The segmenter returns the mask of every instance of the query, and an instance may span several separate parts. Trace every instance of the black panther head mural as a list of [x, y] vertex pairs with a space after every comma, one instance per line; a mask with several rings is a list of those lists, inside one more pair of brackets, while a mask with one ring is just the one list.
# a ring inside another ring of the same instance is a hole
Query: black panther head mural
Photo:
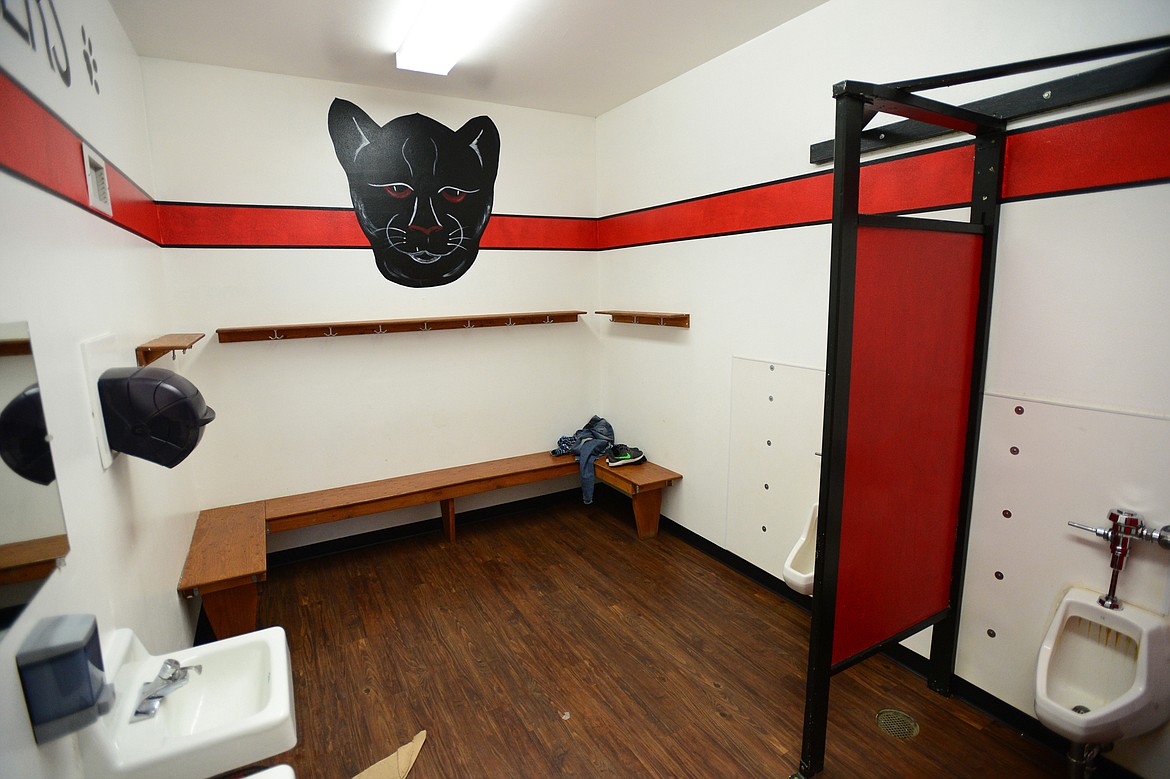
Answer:
[[328, 115], [329, 130], [337, 156], [346, 173], [356, 217], [373, 250], [378, 268], [387, 279], [409, 287], [430, 287], [450, 283], [466, 273], [479, 252], [479, 242], [491, 214], [500, 147], [499, 131], [486, 115], [471, 119], [456, 132], [420, 113], [399, 117], [380, 127], [366, 113], [351, 102], [338, 98], [333, 101]]

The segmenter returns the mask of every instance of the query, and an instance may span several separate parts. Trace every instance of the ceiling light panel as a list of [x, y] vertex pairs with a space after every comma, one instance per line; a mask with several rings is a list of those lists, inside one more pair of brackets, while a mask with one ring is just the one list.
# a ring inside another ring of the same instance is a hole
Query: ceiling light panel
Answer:
[[497, 31], [519, 4], [521, 0], [427, 0], [419, 10], [404, 41], [396, 53], [397, 68], [446, 76], [457, 62], [485, 42]]

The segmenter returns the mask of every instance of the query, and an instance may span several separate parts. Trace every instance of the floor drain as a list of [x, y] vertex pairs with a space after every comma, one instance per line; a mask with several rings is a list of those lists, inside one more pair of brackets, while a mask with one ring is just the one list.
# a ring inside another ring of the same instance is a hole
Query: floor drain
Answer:
[[882, 709], [877, 714], [875, 719], [878, 726], [883, 732], [897, 739], [908, 739], [917, 736], [920, 731], [919, 725], [911, 716], [904, 712], [896, 709]]

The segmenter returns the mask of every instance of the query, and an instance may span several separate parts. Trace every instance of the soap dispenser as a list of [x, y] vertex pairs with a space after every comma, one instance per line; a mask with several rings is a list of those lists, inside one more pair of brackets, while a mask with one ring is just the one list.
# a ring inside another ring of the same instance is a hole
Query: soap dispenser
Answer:
[[36, 742], [40, 744], [79, 730], [94, 722], [109, 711], [114, 699], [114, 689], [106, 680], [96, 621], [92, 614], [58, 616], [42, 619], [27, 637], [16, 654], [16, 662]]

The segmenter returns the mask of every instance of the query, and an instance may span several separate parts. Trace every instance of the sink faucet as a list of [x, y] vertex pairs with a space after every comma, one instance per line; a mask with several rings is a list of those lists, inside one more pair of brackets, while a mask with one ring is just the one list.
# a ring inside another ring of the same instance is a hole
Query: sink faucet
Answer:
[[135, 722], [154, 717], [157, 713], [164, 697], [185, 685], [189, 681], [188, 672], [193, 670], [201, 674], [202, 665], [182, 666], [177, 660], [167, 659], [163, 664], [156, 678], [142, 686], [135, 709], [130, 721]]

